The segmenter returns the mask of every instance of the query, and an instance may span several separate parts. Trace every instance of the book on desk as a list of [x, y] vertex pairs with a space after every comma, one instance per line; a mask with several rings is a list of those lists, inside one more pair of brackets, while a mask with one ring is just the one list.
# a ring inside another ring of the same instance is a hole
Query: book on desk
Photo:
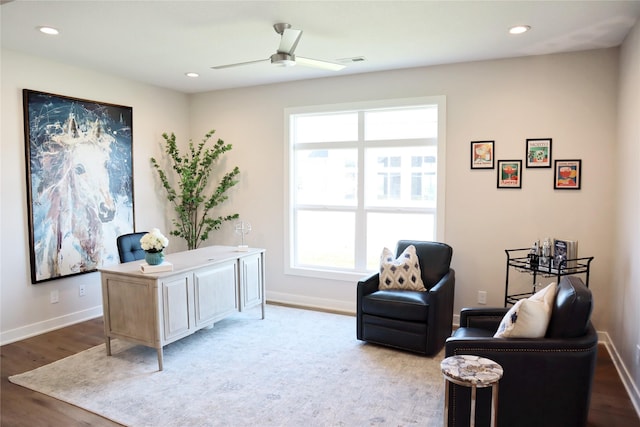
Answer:
[[169, 271], [173, 271], [173, 264], [169, 262], [165, 261], [163, 263], [156, 265], [150, 265], [145, 262], [140, 265], [140, 271], [143, 273], [153, 273]]

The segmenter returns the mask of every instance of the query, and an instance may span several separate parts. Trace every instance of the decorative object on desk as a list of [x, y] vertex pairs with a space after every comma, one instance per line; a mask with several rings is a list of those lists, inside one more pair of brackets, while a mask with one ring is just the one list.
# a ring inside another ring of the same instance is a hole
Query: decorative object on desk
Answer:
[[581, 160], [556, 160], [554, 163], [554, 189], [560, 189], [579, 190], [581, 187]]
[[521, 188], [522, 174], [522, 160], [498, 160], [497, 185], [498, 188]]
[[32, 283], [37, 284], [46, 281], [92, 272], [97, 268], [118, 262], [118, 251], [113, 236], [133, 231], [132, 128], [132, 107], [128, 107], [23, 89], [25, 155], [30, 269]]
[[495, 160], [494, 141], [471, 141], [471, 169], [494, 169], [495, 165]]
[[164, 261], [159, 264], [155, 264], [144, 263], [140, 264], [140, 271], [143, 273], [155, 273], [169, 271], [173, 271], [173, 264], [166, 261]]
[[553, 249], [554, 248], [553, 268], [561, 271], [567, 268], [575, 268], [578, 248], [578, 242], [576, 241], [554, 239]]
[[174, 171], [176, 176], [171, 180], [161, 168], [155, 158], [151, 158], [152, 165], [157, 171], [163, 186], [167, 193], [168, 200], [172, 203], [179, 218], [172, 220], [175, 227], [169, 234], [185, 239], [189, 250], [198, 248], [200, 243], [207, 240], [211, 231], [220, 229], [222, 223], [239, 218], [238, 214], [211, 216], [213, 210], [229, 198], [225, 192], [238, 183], [236, 177], [240, 172], [237, 166], [224, 175], [213, 192], [209, 197], [205, 194], [211, 173], [214, 169], [214, 165], [222, 154], [232, 149], [232, 145], [218, 139], [212, 148], [205, 148], [206, 143], [216, 131], [211, 129], [205, 136], [201, 143], [196, 146], [189, 140], [189, 152], [184, 157], [179, 152], [174, 134], [162, 133], [166, 143], [165, 151], [171, 162], [169, 169]]
[[152, 265], [153, 266], [158, 265], [163, 263], [165, 257], [163, 251], [156, 252], [146, 251], [145, 256], [145, 260], [148, 265]]
[[245, 221], [241, 221], [235, 224], [235, 232], [241, 236], [241, 244], [237, 246], [237, 250], [242, 251], [247, 251], [249, 246], [245, 244], [245, 237], [248, 233], [252, 231], [252, 227], [250, 223]]
[[157, 228], [153, 228], [150, 232], [144, 235], [140, 240], [142, 249], [145, 250], [145, 261], [150, 265], [160, 265], [164, 260], [164, 250], [168, 245], [169, 241]]
[[542, 139], [526, 139], [526, 168], [551, 168], [551, 162], [552, 154], [551, 150], [552, 142], [552, 138], [546, 138]]

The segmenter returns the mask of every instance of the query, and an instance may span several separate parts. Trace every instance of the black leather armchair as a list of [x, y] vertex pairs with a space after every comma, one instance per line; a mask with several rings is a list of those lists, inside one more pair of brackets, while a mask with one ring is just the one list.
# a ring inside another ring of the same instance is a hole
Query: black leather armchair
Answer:
[[138, 232], [136, 233], [125, 234], [117, 237], [117, 245], [120, 261], [122, 263], [144, 259], [145, 255], [145, 251], [141, 247], [140, 240], [147, 232]]
[[379, 272], [363, 280], [357, 284], [357, 339], [411, 351], [427, 355], [434, 355], [442, 349], [445, 341], [451, 334], [452, 328], [455, 281], [455, 272], [450, 267], [453, 249], [445, 243], [402, 240], [397, 245], [396, 256], [401, 254], [410, 244], [415, 246], [420, 266], [422, 279], [427, 292], [404, 290], [378, 290], [379, 280]]
[[[460, 327], [446, 342], [446, 357], [464, 354], [486, 357], [500, 364], [503, 368], [504, 374], [499, 384], [498, 427], [563, 427], [586, 426], [593, 378], [597, 354], [597, 334], [590, 320], [593, 305], [591, 292], [578, 276], [563, 276], [559, 283], [546, 336], [542, 338], [492, 338], [501, 320], [510, 308], [467, 308], [462, 310], [460, 316]], [[470, 389], [452, 384], [449, 397], [449, 426], [468, 426], [470, 414]], [[480, 427], [490, 425], [490, 388], [477, 390], [476, 425]]]

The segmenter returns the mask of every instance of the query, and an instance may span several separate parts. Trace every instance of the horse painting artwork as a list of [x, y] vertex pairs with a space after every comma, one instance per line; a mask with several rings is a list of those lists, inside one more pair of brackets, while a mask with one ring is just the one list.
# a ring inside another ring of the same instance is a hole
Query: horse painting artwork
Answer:
[[118, 262], [116, 243], [117, 235], [133, 232], [132, 137], [132, 108], [25, 90], [23, 91], [25, 107], [25, 131], [30, 224], [31, 274], [33, 283], [94, 271], [100, 267]]

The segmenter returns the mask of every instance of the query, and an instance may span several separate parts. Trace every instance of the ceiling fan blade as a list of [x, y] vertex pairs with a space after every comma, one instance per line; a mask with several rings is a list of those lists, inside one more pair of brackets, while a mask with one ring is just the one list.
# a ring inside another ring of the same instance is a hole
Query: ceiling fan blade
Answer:
[[346, 67], [346, 65], [327, 61], [313, 59], [296, 56], [296, 63], [305, 66], [334, 71], [339, 71]]
[[271, 59], [260, 59], [262, 60], [257, 60], [245, 62], [216, 66], [209, 67], [217, 70], [219, 69], [223, 69], [253, 64], [268, 61]]
[[279, 53], [285, 53], [291, 55], [293, 55], [302, 34], [302, 30], [290, 29], [284, 29], [281, 37], [281, 41], [277, 51]]

